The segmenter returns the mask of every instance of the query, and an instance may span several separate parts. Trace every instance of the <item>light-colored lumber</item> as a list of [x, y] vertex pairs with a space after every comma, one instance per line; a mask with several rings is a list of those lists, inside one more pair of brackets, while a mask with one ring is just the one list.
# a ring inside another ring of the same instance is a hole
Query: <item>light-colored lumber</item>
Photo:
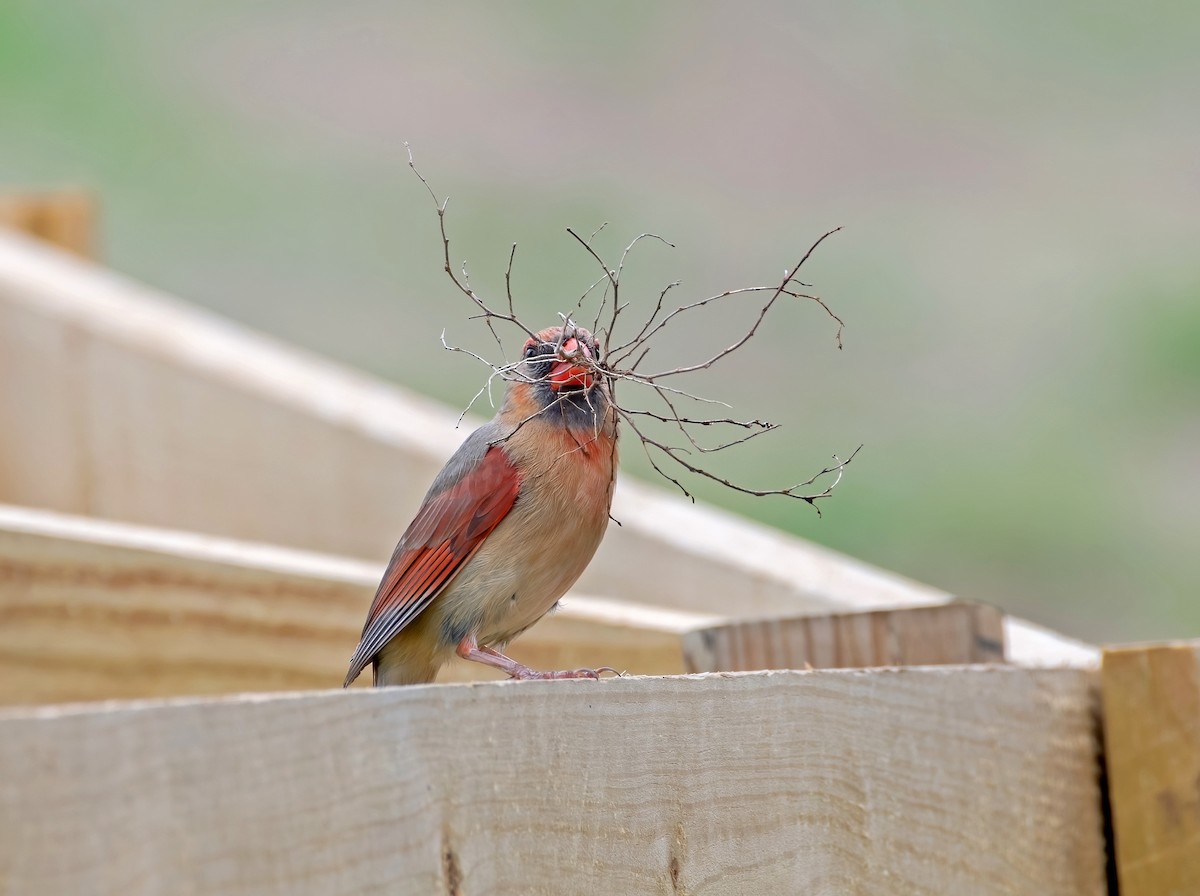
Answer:
[[1103, 654], [1102, 685], [1107, 771], [1115, 837], [1116, 856], [1121, 892], [1146, 896], [1183, 896], [1200, 892], [1200, 641], [1106, 649]]
[[1092, 671], [975, 668], [761, 673], [657, 679], [504, 683], [0, 712], [0, 876], [9, 892], [42, 894], [299, 893], [623, 894], [847, 893], [1098, 896], [1105, 889]]
[[[382, 570], [375, 564], [223, 539], [0, 506], [0, 704], [25, 704], [140, 697], [306, 689], [337, 686], [343, 676]], [[711, 623], [713, 618], [569, 595], [561, 607], [512, 646], [512, 655], [534, 668], [576, 668], [606, 665], [643, 674], [682, 673], [681, 631], [688, 626]], [[456, 659], [443, 670], [442, 681], [503, 678], [502, 672]]]
[[[0, 501], [72, 513], [201, 532], [383, 562], [414, 512], [430, 481], [467, 432], [455, 429], [458, 412], [281, 344], [109, 272], [13, 234], [0, 233], [0, 476]], [[949, 595], [808, 542], [625, 479], [619, 482], [608, 536], [579, 584], [579, 590], [668, 609], [738, 618], [913, 606], [945, 601]], [[1053, 640], [1009, 628], [1009, 642], [1037, 662], [1047, 651], [1061, 661]], [[1092, 664], [1095, 656], [1067, 649], [1067, 662]]]
[[1007, 662], [1028, 667], [1052, 668], [1061, 667], [1098, 668], [1100, 663], [1100, 650], [1095, 646], [1066, 636], [1040, 625], [1012, 616], [1006, 616], [1004, 620]]
[[[335, 685], [342, 676], [382, 569], [378, 564], [207, 536], [0, 505], [0, 705], [313, 688]], [[677, 674], [688, 670], [684, 656], [687, 633], [726, 621], [721, 617], [572, 593], [554, 612], [509, 647], [512, 655], [531, 667], [544, 669], [610, 666], [636, 674]], [[503, 675], [480, 664], [453, 661], [442, 670], [439, 681], [495, 680]]]
[[686, 633], [683, 640], [684, 663], [689, 672], [744, 671], [763, 669], [845, 668], [917, 665], [936, 665], [1004, 662], [1003, 615], [994, 608], [983, 604], [951, 603], [917, 608], [728, 622]]
[[208, 537], [123, 526], [0, 507], [0, 703], [30, 703], [187, 694], [218, 694], [249, 690], [310, 689], [337, 685], [373, 591], [372, 576], [378, 572], [367, 563], [315, 557], [263, 546], [235, 545]]
[[94, 195], [88, 191], [73, 189], [66, 190], [19, 192], [0, 192], [0, 228], [12, 228], [53, 244], [59, 248], [83, 257], [92, 257], [95, 252], [96, 200]]

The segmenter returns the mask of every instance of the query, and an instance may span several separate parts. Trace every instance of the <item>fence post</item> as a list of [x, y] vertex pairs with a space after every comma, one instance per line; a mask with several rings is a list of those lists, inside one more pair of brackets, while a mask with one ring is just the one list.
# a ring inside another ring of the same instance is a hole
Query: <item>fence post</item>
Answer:
[[1142, 896], [1200, 893], [1200, 641], [1105, 649], [1102, 662], [1102, 685], [1106, 750], [1118, 873], [1122, 892]]

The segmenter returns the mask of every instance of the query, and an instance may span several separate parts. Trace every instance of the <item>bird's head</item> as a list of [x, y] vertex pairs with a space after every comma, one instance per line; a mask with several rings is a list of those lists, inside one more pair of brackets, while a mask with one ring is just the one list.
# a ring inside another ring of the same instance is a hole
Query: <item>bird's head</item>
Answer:
[[553, 395], [563, 395], [575, 392], [588, 392], [597, 381], [599, 350], [596, 339], [587, 329], [569, 324], [565, 327], [546, 328], [527, 340], [523, 348], [522, 374], [525, 379], [536, 385], [544, 385]]
[[516, 376], [509, 384], [510, 397], [524, 412], [559, 411], [549, 416], [560, 418], [570, 425], [595, 425], [596, 420], [609, 408], [608, 386], [600, 366], [600, 350], [596, 339], [588, 329], [574, 325], [569, 319], [565, 325], [545, 328], [526, 341]]

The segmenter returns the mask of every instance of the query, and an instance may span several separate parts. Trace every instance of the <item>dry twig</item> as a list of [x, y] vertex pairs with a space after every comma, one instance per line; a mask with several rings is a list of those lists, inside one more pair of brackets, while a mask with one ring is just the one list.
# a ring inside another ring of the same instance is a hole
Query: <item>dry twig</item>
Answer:
[[[820, 245], [841, 228], [830, 230], [814, 241], [777, 285], [734, 288], [666, 310], [668, 296], [680, 281], [669, 282], [658, 295], [652, 310], [629, 338], [619, 342], [615, 335], [630, 304], [621, 298], [621, 278], [631, 252], [643, 239], [674, 245], [652, 232], [638, 235], [624, 249], [615, 268], [611, 268], [592, 243], [607, 224], [603, 224], [586, 239], [569, 227], [567, 231], [603, 272], [581, 295], [573, 310], [583, 312], [590, 297], [603, 285], [590, 328], [600, 343], [599, 358], [585, 357], [579, 349], [574, 356], [563, 355], [563, 343], [573, 333], [575, 321], [563, 313], [563, 336], [558, 345], [544, 347], [545, 352], [578, 363], [609, 382], [614, 411], [638, 439], [653, 469], [694, 501], [694, 495], [679, 477], [685, 473], [704, 478], [737, 492], [757, 497], [777, 495], [803, 500], [821, 514], [816, 502], [829, 496], [862, 446], [801, 482], [783, 488], [752, 488], [709, 471], [696, 457], [729, 449], [778, 428], [766, 420], [713, 416], [681, 409], [680, 401], [693, 406], [725, 405], [671, 384], [674, 378], [708, 369], [748, 344], [780, 297], [814, 302], [836, 323], [835, 340], [840, 350], [844, 323], [819, 296], [801, 291], [809, 286], [798, 280], [796, 275]], [[652, 342], [681, 316], [735, 296], [762, 296], [752, 324], [727, 346], [694, 363], [651, 372], [639, 371], [656, 343]], [[465, 262], [457, 275], [452, 264], [446, 217], [448, 198], [440, 200], [414, 162], [407, 144], [409, 166], [427, 190], [435, 205], [443, 247], [444, 270], [452, 282], [479, 310], [470, 319], [483, 319], [501, 351], [505, 349], [496, 323], [506, 324], [535, 339], [537, 334], [518, 316], [511, 286], [517, 245], [513, 243], [505, 273], [505, 306], [492, 306], [472, 288]], [[488, 379], [463, 412], [463, 417], [482, 395], [490, 395], [493, 381], [523, 378], [521, 361], [496, 364], [475, 353], [446, 343], [444, 331], [441, 340], [445, 349], [470, 355], [490, 367]], [[662, 411], [637, 408], [617, 401], [617, 383], [646, 387], [662, 406]], [[664, 426], [684, 441], [680, 445], [649, 430], [647, 423]], [[718, 433], [714, 441], [705, 444], [700, 433]], [[827, 483], [819, 490], [805, 491], [823, 480]]]

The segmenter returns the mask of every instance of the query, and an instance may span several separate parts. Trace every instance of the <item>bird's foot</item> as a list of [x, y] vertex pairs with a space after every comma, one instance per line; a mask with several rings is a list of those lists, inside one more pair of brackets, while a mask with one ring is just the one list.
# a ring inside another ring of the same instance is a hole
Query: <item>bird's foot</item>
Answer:
[[610, 667], [600, 667], [596, 669], [586, 669], [551, 671], [542, 671], [534, 670], [492, 648], [478, 645], [474, 635], [466, 635], [457, 647], [457, 654], [465, 659], [489, 665], [502, 670], [512, 678], [519, 680], [548, 680], [587, 679], [598, 680], [603, 672], [610, 672], [619, 677], [623, 674]]

